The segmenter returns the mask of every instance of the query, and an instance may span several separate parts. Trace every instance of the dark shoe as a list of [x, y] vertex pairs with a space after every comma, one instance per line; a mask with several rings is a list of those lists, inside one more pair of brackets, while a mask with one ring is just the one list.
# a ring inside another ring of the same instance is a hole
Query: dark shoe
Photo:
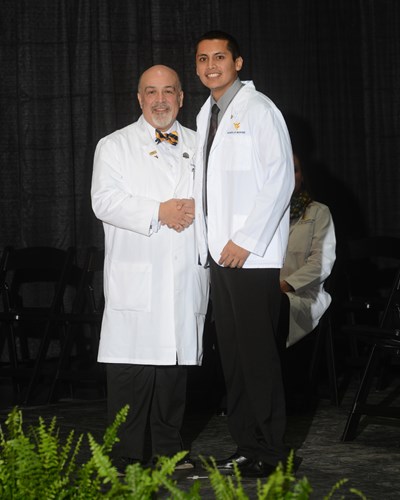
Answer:
[[297, 472], [302, 462], [303, 458], [299, 456], [295, 455], [293, 463], [293, 472]]
[[195, 468], [195, 462], [190, 458], [186, 457], [176, 463], [175, 469], [176, 471], [185, 470], [190, 470]]
[[247, 460], [238, 465], [240, 473], [242, 477], [247, 478], [258, 478], [267, 477], [271, 474], [276, 470], [276, 466], [267, 463], [260, 460], [255, 460], [245, 459]]
[[119, 476], [125, 476], [125, 471], [127, 466], [133, 464], [142, 462], [139, 459], [135, 459], [127, 457], [115, 457], [117, 458], [113, 459], [113, 464], [117, 470]]
[[236, 453], [234, 454], [228, 458], [223, 460], [218, 460], [214, 463], [216, 463], [216, 467], [218, 470], [225, 471], [223, 470], [233, 471], [234, 469], [234, 463], [235, 463], [239, 466], [248, 462], [252, 460], [237, 453]]

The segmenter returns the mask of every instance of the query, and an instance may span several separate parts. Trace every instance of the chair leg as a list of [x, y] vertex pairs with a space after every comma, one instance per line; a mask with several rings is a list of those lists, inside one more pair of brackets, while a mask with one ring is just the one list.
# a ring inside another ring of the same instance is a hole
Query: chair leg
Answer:
[[349, 441], [354, 439], [356, 435], [356, 431], [361, 417], [363, 415], [362, 406], [366, 401], [372, 385], [374, 375], [377, 369], [379, 358], [379, 352], [375, 345], [374, 345], [372, 349], [359, 386], [350, 411], [341, 440], [342, 441]]
[[0, 358], [3, 354], [4, 348], [6, 341], [7, 335], [3, 333], [3, 330], [4, 326], [2, 325], [0, 325]]
[[335, 361], [334, 348], [332, 332], [332, 326], [330, 321], [328, 318], [325, 339], [326, 356], [330, 389], [331, 400], [331, 404], [335, 406], [339, 406], [339, 400], [337, 380]]
[[13, 324], [9, 322], [6, 327], [6, 335], [9, 355], [10, 367], [11, 379], [13, 388], [14, 396], [18, 401], [19, 404], [20, 402], [22, 391], [22, 385], [20, 380], [18, 377], [18, 370], [19, 366], [16, 341], [16, 336]]
[[314, 333], [316, 333], [314, 346], [313, 351], [311, 357], [310, 365], [308, 375], [309, 379], [313, 384], [314, 382], [315, 384], [318, 367], [318, 362], [320, 354], [320, 350], [321, 348], [320, 346], [322, 341], [321, 338], [321, 332], [322, 334], [320, 327], [316, 327], [319, 329]]
[[30, 377], [27, 389], [24, 399], [24, 404], [28, 405], [31, 400], [32, 395], [35, 388], [37, 384], [38, 379], [41, 373], [48, 349], [49, 348], [51, 332], [51, 328], [53, 325], [51, 321], [46, 323], [43, 335], [36, 358], [33, 368], [32, 373]]
[[47, 399], [47, 403], [53, 402], [55, 398], [56, 390], [59, 382], [62, 378], [62, 374], [66, 366], [72, 350], [75, 335], [74, 326], [72, 325], [67, 325], [65, 332], [65, 338], [64, 342], [61, 347], [60, 357], [57, 366], [55, 375], [53, 378], [49, 391]]
[[317, 328], [316, 337], [309, 370], [309, 380], [313, 383], [315, 383], [317, 376], [318, 362], [321, 358], [323, 348], [325, 348], [326, 364], [327, 364], [329, 384], [330, 396], [331, 403], [336, 406], [339, 406], [339, 401], [334, 352], [334, 349], [332, 333], [332, 326], [329, 316], [324, 316]]

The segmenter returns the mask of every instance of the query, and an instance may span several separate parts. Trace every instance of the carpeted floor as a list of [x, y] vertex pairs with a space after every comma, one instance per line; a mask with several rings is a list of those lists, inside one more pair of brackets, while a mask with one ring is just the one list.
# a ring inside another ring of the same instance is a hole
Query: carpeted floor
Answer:
[[[346, 478], [349, 482], [332, 498], [357, 498], [349, 492], [349, 488], [357, 488], [369, 499], [380, 500], [400, 499], [399, 479], [400, 475], [400, 419], [367, 418], [361, 422], [358, 435], [354, 441], [343, 443], [340, 439], [356, 387], [354, 382], [347, 390], [339, 407], [332, 406], [327, 399], [320, 399], [312, 409], [302, 408], [302, 412], [293, 410], [288, 419], [286, 441], [303, 459], [297, 474], [298, 479], [306, 475], [313, 488], [312, 499], [323, 499], [337, 481]], [[191, 448], [191, 456], [199, 461], [198, 456], [213, 456], [221, 459], [231, 454], [235, 449], [227, 429], [226, 417], [217, 415], [213, 405], [202, 405], [195, 390], [190, 396], [183, 434], [185, 445]], [[36, 423], [39, 415], [47, 419], [56, 416], [62, 433], [66, 434], [73, 428], [79, 433], [91, 432], [99, 442], [107, 425], [106, 418], [106, 403], [104, 399], [73, 399], [61, 401], [57, 404], [32, 406], [23, 408], [24, 423]], [[376, 400], [385, 398], [399, 401], [399, 380], [395, 378], [385, 391], [375, 393], [371, 396]], [[206, 476], [200, 465], [193, 471], [176, 474], [177, 483], [187, 490], [193, 481], [189, 476]], [[256, 498], [256, 480], [244, 479], [243, 484], [249, 498]], [[200, 479], [202, 498], [209, 499], [214, 498], [212, 489], [205, 478]], [[9, 410], [3, 399], [0, 421], [3, 422]]]

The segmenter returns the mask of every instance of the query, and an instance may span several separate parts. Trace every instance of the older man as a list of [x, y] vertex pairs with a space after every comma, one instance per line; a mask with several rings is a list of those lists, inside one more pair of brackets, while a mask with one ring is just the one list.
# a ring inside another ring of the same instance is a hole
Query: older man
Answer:
[[[202, 334], [208, 299], [208, 274], [198, 263], [193, 226], [194, 204], [192, 197], [193, 171], [192, 157], [195, 145], [194, 132], [180, 125], [176, 118], [184, 99], [178, 74], [167, 66], [158, 65], [150, 68], [141, 75], [138, 88], [138, 98], [143, 115], [136, 122], [100, 140], [95, 153], [92, 187], [92, 203], [95, 214], [103, 222], [105, 237], [104, 289], [106, 301], [102, 327], [98, 361], [107, 363], [108, 409], [110, 421], [122, 406], [129, 403], [130, 409], [127, 421], [121, 429], [120, 440], [116, 449], [116, 464], [121, 470], [129, 463], [144, 460], [145, 431], [148, 422], [151, 434], [153, 456], [164, 455], [171, 456], [183, 448], [180, 432], [184, 414], [186, 391], [186, 369], [183, 365], [195, 365], [201, 362]], [[189, 458], [178, 464], [178, 468], [191, 468], [194, 464]]]

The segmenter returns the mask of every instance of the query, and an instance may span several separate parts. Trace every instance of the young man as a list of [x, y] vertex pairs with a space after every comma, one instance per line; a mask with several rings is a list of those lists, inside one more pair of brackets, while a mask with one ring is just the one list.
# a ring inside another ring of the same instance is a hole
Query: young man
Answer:
[[216, 462], [221, 470], [232, 471], [234, 461], [238, 464], [242, 477], [260, 477], [269, 475], [279, 462], [287, 458], [287, 450], [283, 442], [285, 427], [285, 404], [279, 357], [275, 338], [279, 314], [280, 299], [279, 271], [282, 266], [287, 245], [289, 225], [289, 204], [294, 185], [292, 150], [287, 128], [280, 112], [268, 97], [256, 91], [252, 82], [243, 83], [237, 78], [243, 62], [236, 39], [226, 33], [215, 31], [204, 34], [198, 41], [196, 47], [196, 70], [201, 82], [212, 92], [197, 117], [197, 142], [195, 188], [196, 214], [196, 231], [202, 264], [211, 268], [211, 293], [219, 348], [227, 392], [229, 430], [237, 446], [236, 452], [229, 458]]
[[[138, 98], [143, 114], [136, 122], [103, 138], [98, 144], [95, 155], [92, 188], [92, 203], [95, 214], [103, 222], [105, 237], [104, 289], [106, 302], [102, 326], [98, 360], [107, 364], [108, 405], [109, 419], [113, 420], [117, 411], [126, 404], [131, 405], [128, 417], [119, 434], [120, 440], [116, 449], [116, 464], [121, 470], [129, 463], [144, 460], [145, 431], [148, 422], [151, 433], [153, 456], [163, 455], [172, 456], [183, 448], [180, 433], [185, 406], [187, 373], [184, 365], [200, 364], [202, 355], [201, 341], [208, 297], [208, 272], [198, 264], [193, 223], [194, 216], [192, 159], [195, 145], [195, 132], [180, 125], [176, 118], [183, 101], [183, 94], [178, 76], [175, 71], [165, 66], [156, 65], [144, 72], [139, 81]], [[177, 468], [192, 468], [194, 463], [186, 458]]]

